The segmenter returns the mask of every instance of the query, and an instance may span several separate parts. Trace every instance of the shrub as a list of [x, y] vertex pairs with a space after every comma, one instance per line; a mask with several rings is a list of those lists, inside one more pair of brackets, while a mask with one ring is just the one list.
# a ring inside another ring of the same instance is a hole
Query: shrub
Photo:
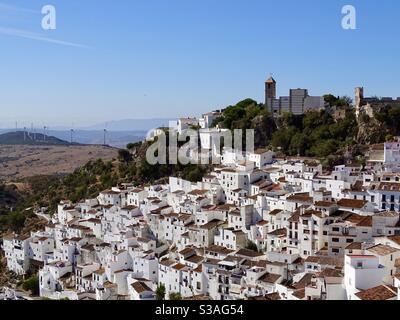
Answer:
[[35, 296], [39, 295], [39, 279], [37, 275], [34, 275], [25, 281], [24, 282], [22, 286], [25, 291], [30, 291], [33, 296]]

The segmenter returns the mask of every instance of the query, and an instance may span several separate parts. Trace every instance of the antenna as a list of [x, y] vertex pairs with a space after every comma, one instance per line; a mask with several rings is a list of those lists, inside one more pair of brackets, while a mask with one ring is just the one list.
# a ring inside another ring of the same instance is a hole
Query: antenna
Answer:
[[71, 142], [69, 143], [73, 144], [73, 139], [74, 129], [72, 129], [70, 130], [71, 134]]

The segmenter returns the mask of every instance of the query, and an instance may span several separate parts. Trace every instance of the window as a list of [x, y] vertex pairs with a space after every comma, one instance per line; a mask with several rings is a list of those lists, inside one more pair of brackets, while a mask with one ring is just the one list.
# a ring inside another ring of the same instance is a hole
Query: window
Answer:
[[336, 242], [336, 243], [340, 242], [339, 238], [332, 238], [332, 242]]

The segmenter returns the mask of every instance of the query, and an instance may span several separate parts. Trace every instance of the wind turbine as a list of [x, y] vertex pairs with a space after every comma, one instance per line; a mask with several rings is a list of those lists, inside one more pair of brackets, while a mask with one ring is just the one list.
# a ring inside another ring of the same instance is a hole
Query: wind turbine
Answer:
[[27, 135], [30, 140], [33, 140], [33, 135], [32, 137], [33, 129], [33, 123], [31, 123], [31, 127], [30, 132], [28, 129]]
[[104, 129], [104, 144], [102, 145], [106, 146], [106, 141], [107, 129]]

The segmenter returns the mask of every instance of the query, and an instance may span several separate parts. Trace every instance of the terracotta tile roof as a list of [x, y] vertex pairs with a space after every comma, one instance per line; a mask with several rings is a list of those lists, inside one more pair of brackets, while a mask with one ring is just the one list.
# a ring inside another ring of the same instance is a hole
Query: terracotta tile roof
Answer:
[[240, 249], [240, 250], [236, 252], [236, 255], [244, 256], [253, 258], [255, 257], [259, 257], [264, 255], [262, 254], [251, 250], [245, 249]]
[[198, 267], [192, 270], [197, 273], [201, 273], [203, 268], [203, 265], [201, 264], [197, 266]]
[[192, 254], [192, 255], [196, 254], [196, 252], [193, 248], [187, 247], [185, 248], [178, 253], [182, 255]]
[[348, 208], [355, 208], [360, 209], [364, 207], [368, 202], [368, 201], [361, 200], [347, 199], [342, 199], [337, 202], [338, 206]]
[[233, 207], [235, 206], [228, 204], [221, 204], [223, 205], [218, 205], [216, 209], [216, 210], [227, 211], [228, 211]]
[[188, 193], [188, 195], [200, 196], [204, 195], [209, 191], [207, 190], [201, 190], [197, 189], [195, 190], [194, 190]]
[[211, 229], [215, 228], [219, 225], [226, 223], [224, 222], [216, 219], [214, 220], [213, 220], [204, 225], [200, 226], [201, 229], [211, 230]]
[[393, 299], [397, 297], [397, 288], [396, 288], [392, 286], [382, 285], [377, 287], [376, 287], [356, 293], [356, 296], [362, 300], [386, 300]]
[[130, 206], [126, 206], [122, 208], [120, 209], [122, 210], [131, 211], [137, 209], [138, 209], [138, 207], [133, 205], [128, 205]]
[[259, 278], [259, 282], [260, 281], [267, 283], [276, 283], [282, 276], [278, 274], [268, 273], [266, 273], [266, 274]]
[[287, 229], [285, 228], [281, 228], [283, 229], [278, 229], [273, 231], [267, 234], [271, 236], [284, 237], [287, 235]]
[[315, 206], [318, 207], [325, 207], [323, 208], [335, 207], [337, 206], [336, 203], [327, 201], [317, 201], [316, 203], [315, 201]]
[[362, 227], [370, 227], [372, 228], [373, 221], [372, 216], [367, 216], [369, 217], [366, 217], [360, 221], [357, 225], [357, 226]]
[[211, 245], [204, 250], [207, 252], [213, 252], [221, 254], [225, 254], [227, 255], [233, 252], [235, 252], [234, 251], [222, 246], [215, 245]]
[[327, 265], [332, 266], [339, 267], [339, 268], [344, 266], [344, 260], [342, 257], [326, 256], [310, 256], [306, 258], [305, 263], [313, 263], [323, 265]]
[[296, 290], [292, 295], [297, 298], [300, 299], [300, 300], [305, 298], [305, 289], [299, 289], [301, 290]]
[[400, 250], [387, 245], [379, 244], [378, 245], [368, 248], [367, 251], [371, 252], [380, 256], [384, 256], [400, 251]]
[[138, 281], [139, 282], [132, 283], [131, 285], [134, 290], [138, 293], [149, 292], [153, 292], [147, 285], [146, 283]]
[[362, 243], [360, 242], [354, 242], [350, 244], [344, 249], [349, 250], [361, 250], [362, 248]]
[[300, 213], [299, 212], [295, 212], [288, 220], [288, 222], [298, 222], [300, 217]]
[[138, 237], [137, 240], [138, 242], [145, 243], [149, 243], [154, 240], [151, 239], [142, 237]]
[[395, 235], [391, 236], [387, 236], [387, 239], [399, 245], [400, 245], [400, 235]]
[[186, 267], [186, 266], [180, 263], [178, 263], [172, 267], [174, 268], [172, 269], [179, 270], [180, 270]]
[[303, 203], [312, 203], [314, 198], [310, 197], [309, 193], [299, 193], [288, 197], [287, 200], [287, 201]]
[[197, 255], [194, 255], [186, 259], [185, 260], [192, 263], [197, 264], [203, 261], [205, 259], [201, 256]]
[[96, 271], [92, 273], [99, 275], [103, 275], [105, 273], [105, 269], [103, 268], [101, 268]]
[[400, 183], [388, 182], [384, 182], [380, 183], [377, 189], [377, 190], [382, 191], [400, 191]]
[[274, 216], [275, 216], [280, 213], [284, 211], [283, 210], [277, 209], [274, 210], [268, 213], [269, 215]]
[[338, 278], [342, 278], [344, 276], [342, 272], [339, 270], [337, 269], [327, 268], [323, 270], [317, 275], [320, 277]]
[[161, 261], [159, 261], [159, 265], [160, 264], [164, 266], [168, 266], [168, 267], [176, 263], [175, 261], [167, 259]]

